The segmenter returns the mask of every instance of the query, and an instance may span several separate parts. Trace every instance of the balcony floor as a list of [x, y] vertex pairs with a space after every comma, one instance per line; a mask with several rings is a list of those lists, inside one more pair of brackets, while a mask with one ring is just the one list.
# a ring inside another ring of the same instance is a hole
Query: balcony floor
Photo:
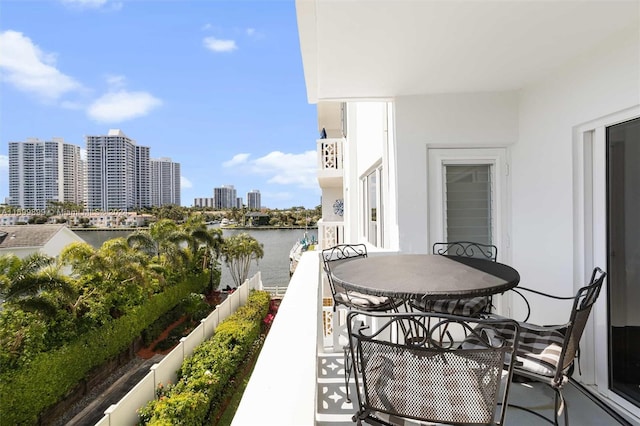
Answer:
[[[342, 353], [322, 353], [318, 355], [317, 404], [316, 425], [325, 426], [354, 424], [351, 419], [355, 411], [354, 404], [346, 402], [346, 391], [344, 383], [344, 361]], [[563, 393], [567, 401], [571, 424], [585, 426], [601, 426], [627, 424], [618, 421], [570, 382], [565, 388]], [[550, 388], [539, 383], [514, 383], [510, 390], [509, 403], [532, 409], [548, 418], [553, 418], [554, 393]], [[546, 424], [543, 420], [534, 415], [515, 408], [509, 408], [506, 415], [506, 423], [524, 426]], [[353, 401], [357, 401], [354, 382], [350, 385], [350, 395]]]

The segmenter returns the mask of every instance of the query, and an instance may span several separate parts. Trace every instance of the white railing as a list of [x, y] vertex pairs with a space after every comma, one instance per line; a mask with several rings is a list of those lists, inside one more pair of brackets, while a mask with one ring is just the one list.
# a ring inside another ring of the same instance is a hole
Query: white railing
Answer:
[[263, 286], [261, 289], [270, 293], [272, 297], [284, 297], [285, 294], [287, 289], [287, 286]]
[[319, 247], [322, 249], [326, 249], [332, 247], [336, 245], [344, 242], [344, 222], [328, 221], [320, 220], [318, 223], [318, 237]]
[[116, 404], [110, 406], [105, 412], [105, 416], [95, 426], [111, 426], [134, 425], [138, 423], [138, 417], [137, 410], [155, 398], [155, 392], [159, 384], [175, 383], [177, 378], [177, 372], [186, 358], [192, 355], [194, 348], [212, 336], [219, 323], [228, 317], [239, 307], [244, 305], [247, 301], [251, 289], [262, 289], [261, 273], [257, 272], [252, 278], [248, 279], [224, 300], [208, 317], [202, 320], [200, 325], [187, 336], [182, 338], [177, 346], [158, 363], [152, 366], [149, 373], [129, 392]]
[[343, 183], [343, 139], [319, 139], [317, 143], [318, 160], [317, 173], [318, 182], [321, 188], [328, 187], [341, 187]]
[[288, 287], [286, 295], [280, 305], [239, 406], [232, 422], [232, 426], [262, 425], [295, 426], [315, 424], [316, 384], [317, 352], [322, 346], [322, 328], [320, 311], [321, 289], [319, 277], [319, 252], [304, 252]]
[[321, 139], [317, 140], [318, 160], [318, 170], [343, 170], [343, 139], [339, 138], [332, 138], [330, 139]]

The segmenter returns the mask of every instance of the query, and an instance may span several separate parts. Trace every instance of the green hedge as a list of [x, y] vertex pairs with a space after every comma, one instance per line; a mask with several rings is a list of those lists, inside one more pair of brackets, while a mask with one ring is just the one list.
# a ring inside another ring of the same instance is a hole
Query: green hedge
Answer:
[[269, 293], [261, 291], [252, 291], [246, 305], [240, 308], [217, 327], [212, 338], [199, 345], [194, 351], [193, 355], [184, 361], [178, 373], [178, 381], [175, 385], [162, 388], [158, 392], [159, 398], [150, 402], [140, 410], [140, 423], [155, 426], [173, 424], [171, 425], [199, 426], [204, 424], [210, 410], [221, 403], [224, 391], [260, 336], [264, 319], [269, 311], [270, 299]]
[[180, 284], [168, 288], [162, 293], [153, 296], [143, 305], [137, 307], [128, 314], [84, 335], [79, 339], [56, 350], [39, 354], [25, 367], [0, 375], [0, 425], [36, 424], [41, 412], [59, 401], [78, 383], [82, 380], [89, 371], [121, 353], [139, 336], [143, 330], [176, 305], [187, 295], [193, 292], [201, 292], [208, 284], [208, 274], [202, 274], [188, 278]]

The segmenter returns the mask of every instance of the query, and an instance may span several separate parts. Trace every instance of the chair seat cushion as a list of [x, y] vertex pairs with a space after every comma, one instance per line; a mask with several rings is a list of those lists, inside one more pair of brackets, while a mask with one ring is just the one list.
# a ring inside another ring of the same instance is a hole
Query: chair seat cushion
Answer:
[[[547, 328], [525, 323], [519, 323], [520, 327], [520, 336], [517, 351], [517, 361], [515, 367], [516, 372], [519, 370], [532, 373], [550, 378], [555, 376], [561, 353], [564, 340], [564, 333], [560, 330], [553, 328]], [[493, 334], [490, 330], [487, 334], [496, 336], [493, 338], [513, 339], [512, 331], [496, 327], [492, 327]], [[465, 340], [462, 346], [466, 348], [483, 347], [479, 343], [476, 336], [470, 335]], [[480, 326], [476, 330], [488, 327], [486, 326]]]
[[469, 316], [469, 317], [476, 316], [485, 310], [488, 305], [488, 298], [484, 296], [479, 296], [479, 297], [456, 299], [428, 300], [420, 300], [416, 299], [411, 302], [411, 306], [416, 309], [426, 312], [431, 312], [448, 314], [452, 315]]
[[336, 303], [346, 305], [358, 309], [368, 310], [373, 309], [391, 309], [394, 305], [393, 301], [389, 298], [384, 296], [377, 296], [356, 292], [350, 292], [346, 293], [342, 292], [337, 292], [334, 296]]

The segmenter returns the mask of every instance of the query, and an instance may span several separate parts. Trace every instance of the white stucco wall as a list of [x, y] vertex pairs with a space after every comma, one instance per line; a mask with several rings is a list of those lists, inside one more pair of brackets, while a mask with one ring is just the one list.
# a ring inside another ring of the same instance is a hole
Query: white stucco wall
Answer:
[[386, 126], [386, 102], [382, 101], [348, 103], [348, 121], [347, 142], [344, 150], [345, 160], [344, 184], [345, 190], [345, 241], [364, 241], [361, 228], [362, 221], [360, 209], [361, 192], [360, 179], [364, 173], [382, 159], [384, 144], [386, 136], [385, 130]]
[[563, 294], [573, 294], [575, 285], [573, 273], [574, 210], [573, 153], [572, 137], [575, 126], [640, 104], [640, 49], [637, 28], [633, 28], [623, 34], [543, 80], [523, 90], [520, 99], [519, 142], [512, 148], [512, 178], [513, 264], [521, 273], [523, 285], [534, 286], [540, 290]]
[[444, 94], [402, 97], [396, 98], [396, 149], [397, 163], [402, 166], [397, 168], [399, 240], [400, 250], [404, 252], [423, 253], [430, 251], [428, 232], [427, 179], [427, 147], [501, 147], [513, 145], [518, 139], [518, 96], [516, 92], [499, 92], [495, 93], [476, 93]]

